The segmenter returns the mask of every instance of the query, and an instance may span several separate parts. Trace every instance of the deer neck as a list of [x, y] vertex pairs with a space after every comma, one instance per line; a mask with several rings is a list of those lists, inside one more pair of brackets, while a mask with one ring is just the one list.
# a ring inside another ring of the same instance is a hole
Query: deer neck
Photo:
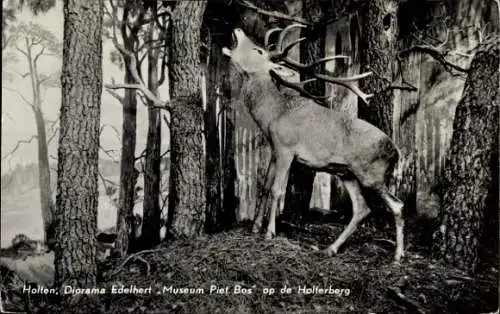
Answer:
[[286, 107], [287, 97], [279, 91], [269, 75], [256, 74], [249, 76], [242, 89], [242, 99], [245, 105], [248, 109], [252, 117], [264, 133], [268, 134], [269, 125], [276, 119], [286, 111]]

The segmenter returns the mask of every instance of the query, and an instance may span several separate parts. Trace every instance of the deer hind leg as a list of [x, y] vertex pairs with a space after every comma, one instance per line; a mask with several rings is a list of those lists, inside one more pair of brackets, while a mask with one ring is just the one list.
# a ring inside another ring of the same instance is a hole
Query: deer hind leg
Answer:
[[356, 179], [350, 180], [343, 180], [344, 185], [350, 197], [352, 203], [352, 207], [353, 213], [351, 220], [347, 226], [334, 243], [329, 246], [329, 247], [323, 251], [329, 256], [337, 253], [339, 248], [356, 229], [358, 224], [370, 213], [370, 210], [366, 203], [361, 191], [360, 185]]
[[288, 178], [290, 169], [294, 156], [291, 152], [285, 151], [277, 154], [275, 166], [275, 176], [271, 188], [271, 193], [272, 199], [271, 206], [269, 214], [269, 220], [265, 237], [266, 239], [270, 239], [276, 234], [275, 230], [275, 226], [276, 216], [278, 211], [282, 206], [284, 202], [285, 195]]
[[252, 230], [253, 233], [258, 233], [262, 226], [263, 216], [267, 214], [269, 195], [272, 184], [274, 180], [276, 167], [275, 160], [274, 156], [272, 156], [268, 167], [264, 189], [263, 194], [257, 205], [256, 210], [256, 214], [253, 225]]
[[390, 208], [393, 214], [395, 219], [396, 233], [396, 247], [395, 254], [394, 258], [395, 262], [399, 262], [404, 255], [404, 235], [403, 231], [404, 225], [403, 212], [402, 214], [404, 203], [392, 194], [385, 186], [380, 186], [377, 190], [385, 204]]

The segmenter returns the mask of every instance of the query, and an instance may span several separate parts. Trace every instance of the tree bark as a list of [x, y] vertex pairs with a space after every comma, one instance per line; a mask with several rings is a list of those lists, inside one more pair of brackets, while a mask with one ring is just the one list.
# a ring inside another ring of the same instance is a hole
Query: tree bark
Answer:
[[[149, 100], [148, 117], [148, 131], [147, 135], [145, 164], [144, 181], [143, 226], [142, 224], [141, 243], [141, 249], [147, 249], [155, 246], [160, 243], [161, 211], [159, 200], [160, 193], [161, 135], [161, 124], [160, 109], [152, 107], [153, 103]], [[158, 89], [159, 80], [158, 75], [158, 54], [153, 48], [148, 51], [148, 87], [156, 96]], [[150, 30], [146, 40], [151, 40], [154, 38]]]
[[[294, 221], [298, 221], [303, 213], [308, 211], [313, 189], [313, 185], [315, 176], [315, 172], [307, 167], [300, 164], [294, 160], [291, 166], [289, 180], [287, 185], [283, 215], [284, 219]], [[324, 57], [326, 32], [326, 28], [323, 23], [326, 11], [321, 2], [312, 0], [303, 0], [302, 8], [303, 12], [303, 18], [314, 23], [319, 26], [308, 35], [309, 40], [302, 44], [300, 48], [300, 61], [303, 63], [309, 63]], [[307, 91], [316, 95], [325, 95], [325, 85], [319, 79], [305, 86]], [[303, 81], [312, 77], [306, 73], [301, 73], [299, 78]], [[316, 72], [323, 72], [324, 68], [324, 63], [315, 69]], [[305, 36], [301, 33], [301, 37]]]
[[374, 93], [369, 106], [360, 101], [358, 106], [359, 110], [359, 117], [371, 123], [379, 128], [391, 137], [393, 129], [392, 127], [394, 99], [392, 90], [388, 89], [388, 82], [380, 77], [392, 80], [392, 62], [395, 60], [397, 27], [397, 17], [396, 10], [398, 5], [397, 0], [375, 0], [366, 2], [361, 11], [361, 15], [363, 26], [361, 32], [360, 48], [361, 52], [361, 73], [368, 71], [373, 71], [374, 75], [368, 77], [359, 82], [360, 89], [369, 94]]
[[172, 16], [172, 39], [170, 67], [169, 73], [171, 94], [174, 104], [171, 114], [171, 176], [167, 236], [171, 238], [196, 236], [202, 232], [204, 227], [206, 214], [206, 182], [204, 144], [204, 119], [200, 88], [201, 70], [199, 57], [200, 47], [200, 30], [207, 2], [183, 0], [178, 2]]
[[443, 217], [439, 232], [435, 234], [435, 254], [448, 263], [466, 270], [473, 270], [477, 266], [480, 241], [485, 221], [493, 218], [485, 216], [485, 212], [498, 214], [498, 188], [492, 190], [494, 186], [498, 187], [498, 127], [500, 96], [498, 89], [499, 81], [499, 50], [496, 44], [491, 48], [477, 53], [472, 62], [469, 74], [465, 84], [463, 97], [457, 107], [454, 121], [452, 138], [443, 175], [444, 194], [442, 199]]
[[[395, 59], [398, 27], [397, 18], [397, 14], [398, 0], [373, 0], [365, 3], [362, 7], [360, 12], [360, 16], [363, 26], [361, 30], [360, 43], [360, 51], [361, 73], [371, 70], [374, 74], [364, 79], [359, 81], [359, 88], [367, 94], [374, 94], [368, 105], [358, 99], [358, 117], [372, 124], [393, 138], [393, 130], [394, 94], [393, 90], [388, 88], [393, 77], [393, 62]], [[395, 189], [394, 180], [387, 178], [387, 183], [393, 192]], [[371, 200], [369, 202], [370, 207], [383, 207], [381, 203]], [[385, 220], [379, 220], [382, 216], [376, 216], [378, 221], [385, 223]], [[400, 194], [396, 190], [396, 195]]]
[[[135, 238], [134, 225], [133, 220], [134, 214], [133, 210], [135, 201], [135, 188], [139, 174], [135, 166], [136, 157], [135, 156], [136, 145], [137, 113], [137, 101], [135, 89], [125, 89], [122, 104], [122, 113], [123, 117], [122, 128], [122, 142], [120, 168], [120, 184], [117, 219], [117, 238], [115, 244], [116, 252], [123, 257], [129, 250], [129, 248], [134, 246]], [[124, 80], [124, 84], [132, 84], [136, 83], [129, 69], [130, 59], [128, 56], [124, 56], [124, 67], [125, 71]], [[132, 52], [133, 46], [133, 40], [122, 33], [125, 48]]]
[[[61, 289], [65, 286], [88, 288], [96, 287], [96, 248], [98, 189], [99, 134], [102, 85], [102, 33], [103, 1], [66, 0], [64, 4], [64, 35], [63, 60], [61, 81], [62, 85], [62, 102], [60, 114], [60, 131], [58, 156], [57, 212], [55, 262], [55, 285]], [[72, 308], [85, 313], [93, 312], [96, 300], [91, 295], [73, 299], [70, 295], [62, 295], [64, 305], [68, 306], [70, 302], [83, 301], [76, 304], [72, 304]]]

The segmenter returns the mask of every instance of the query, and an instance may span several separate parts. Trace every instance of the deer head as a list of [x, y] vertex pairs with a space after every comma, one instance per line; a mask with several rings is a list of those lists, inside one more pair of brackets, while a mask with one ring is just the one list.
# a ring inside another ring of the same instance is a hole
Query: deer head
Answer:
[[[349, 57], [341, 55], [329, 56], [307, 64], [302, 63], [292, 59], [289, 56], [290, 51], [298, 44], [307, 39], [303, 37], [298, 39], [284, 46], [284, 41], [291, 31], [297, 28], [305, 28], [306, 26], [296, 23], [288, 26], [284, 29], [278, 28], [273, 28], [266, 33], [265, 38], [264, 48], [259, 47], [244, 33], [242, 29], [238, 28], [233, 31], [233, 49], [223, 48], [222, 53], [231, 58], [232, 63], [237, 69], [239, 73], [250, 74], [269, 74], [277, 86], [284, 86], [298, 91], [303, 95], [320, 103], [322, 103], [329, 98], [324, 95], [313, 95], [304, 89], [304, 85], [314, 80], [320, 80], [329, 83], [342, 86], [348, 89], [357, 95], [363, 102], [368, 103], [368, 99], [374, 95], [363, 93], [356, 85], [352, 84], [354, 82], [372, 75], [372, 72], [367, 72], [350, 77], [336, 77], [322, 73], [314, 73], [313, 70], [317, 65], [339, 59], [348, 59]], [[300, 82], [295, 82], [290, 79], [293, 77], [297, 77], [299, 72], [308, 72], [314, 78]], [[275, 32], [279, 32], [277, 43], [271, 45], [270, 40]]]
[[278, 66], [270, 61], [269, 53], [257, 45], [244, 33], [242, 29], [238, 28], [233, 31], [232, 42], [232, 49], [225, 47], [222, 50], [223, 54], [231, 58], [232, 63], [240, 73], [268, 73], [269, 70]]

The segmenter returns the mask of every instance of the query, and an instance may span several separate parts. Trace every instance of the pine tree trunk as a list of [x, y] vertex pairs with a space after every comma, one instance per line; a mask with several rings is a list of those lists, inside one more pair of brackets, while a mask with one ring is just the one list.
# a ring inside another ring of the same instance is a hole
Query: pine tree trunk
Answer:
[[358, 111], [359, 117], [371, 123], [379, 128], [388, 135], [392, 137], [393, 110], [394, 102], [393, 91], [387, 88], [389, 83], [379, 76], [392, 80], [392, 62], [395, 60], [397, 27], [397, 0], [374, 0], [366, 3], [361, 10], [361, 15], [363, 26], [360, 37], [361, 63], [361, 72], [369, 71], [373, 71], [375, 74], [359, 82], [360, 89], [369, 94], [373, 93], [375, 95], [370, 99], [370, 103], [368, 106], [359, 100]]
[[[143, 223], [141, 237], [141, 249], [147, 249], [155, 246], [160, 243], [160, 232], [161, 210], [159, 201], [160, 189], [161, 135], [161, 128], [160, 109], [152, 107], [148, 107], [148, 129], [146, 147], [144, 182]], [[149, 50], [148, 55], [148, 86], [149, 90], [156, 94], [158, 89], [158, 55], [154, 50]], [[150, 33], [149, 40], [152, 40], [151, 30]], [[153, 104], [150, 100], [148, 105], [152, 106]]]
[[[498, 179], [498, 143], [498, 125], [500, 100], [499, 83], [499, 49], [497, 47], [479, 52], [474, 58], [465, 85], [463, 98], [457, 106], [450, 149], [447, 155], [447, 160], [443, 175], [445, 191], [442, 201], [443, 217], [440, 232], [435, 235], [440, 236], [442, 241], [435, 241], [435, 251], [438, 256], [448, 263], [466, 270], [474, 270], [477, 264], [481, 236], [483, 232], [485, 219], [493, 219], [483, 216], [485, 212], [498, 213], [498, 202], [487, 203], [487, 198], [498, 200], [498, 190], [491, 190], [492, 185], [498, 187], [498, 182], [493, 182], [493, 178]], [[497, 206], [495, 210], [488, 209], [487, 206]]]
[[[58, 154], [57, 210], [55, 262], [55, 286], [61, 288], [68, 285], [74, 287], [91, 288], [96, 287], [96, 243], [95, 236], [97, 232], [99, 136], [100, 114], [102, 87], [102, 31], [103, 1], [66, 0], [64, 4], [64, 38], [62, 76], [62, 102], [60, 114], [60, 132]], [[68, 301], [83, 301], [77, 304], [72, 304], [72, 310], [76, 309], [80, 312], [89, 313], [94, 312], [95, 299], [91, 296], [81, 296], [77, 299], [63, 294], [63, 304], [68, 305]]]
[[[299, 220], [302, 214], [308, 211], [313, 189], [313, 185], [315, 176], [315, 172], [294, 160], [291, 165], [289, 179], [287, 186], [285, 200], [285, 207], [283, 211], [284, 219], [295, 221]], [[320, 25], [311, 35], [315, 37], [310, 37], [300, 48], [300, 61], [303, 63], [309, 63], [324, 57], [326, 30], [325, 25]], [[326, 10], [319, 1], [309, 0], [303, 0], [302, 8], [304, 19], [319, 24], [324, 20]], [[305, 89], [309, 92], [316, 95], [325, 95], [325, 86], [323, 82], [316, 80], [310, 84], [306, 84]], [[306, 73], [301, 73], [300, 80], [305, 80], [312, 77]], [[315, 69], [316, 72], [322, 72], [324, 68], [324, 63]]]
[[[398, 26], [397, 21], [397, 12], [398, 0], [373, 0], [366, 3], [361, 9], [360, 15], [362, 26], [360, 40], [360, 51], [361, 73], [371, 71], [375, 74], [359, 81], [359, 88], [367, 94], [374, 94], [367, 104], [358, 99], [358, 117], [376, 126], [390, 137], [393, 138], [394, 93], [392, 89], [388, 88], [393, 77], [392, 65], [395, 58]], [[369, 200], [369, 206], [374, 207], [382, 207], [383, 205], [379, 202]], [[393, 192], [395, 188], [392, 178], [387, 178], [387, 183]], [[375, 220], [385, 224], [385, 220], [379, 215]], [[396, 195], [400, 194], [396, 191]]]
[[172, 16], [172, 35], [171, 60], [169, 75], [170, 79], [171, 97], [174, 101], [171, 118], [171, 177], [167, 236], [172, 238], [196, 236], [202, 232], [205, 224], [206, 186], [204, 143], [204, 118], [200, 88], [201, 70], [199, 57], [200, 47], [200, 30], [207, 1], [194, 1], [184, 0], [178, 2]]

